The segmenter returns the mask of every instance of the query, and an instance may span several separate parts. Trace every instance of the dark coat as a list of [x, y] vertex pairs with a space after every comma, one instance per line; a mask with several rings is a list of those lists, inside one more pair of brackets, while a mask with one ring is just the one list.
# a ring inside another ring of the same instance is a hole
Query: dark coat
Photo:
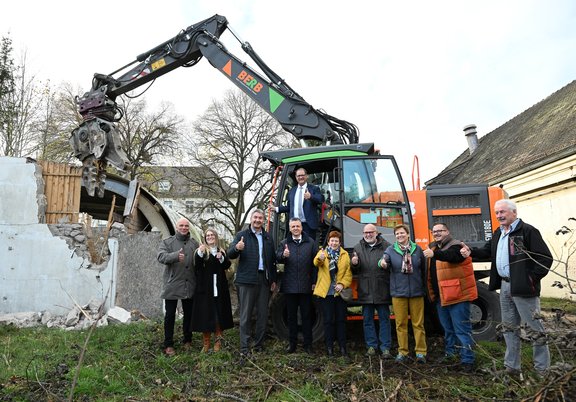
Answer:
[[[324, 199], [319, 187], [308, 183], [306, 188], [311, 195], [311, 199], [303, 201], [303, 210], [307, 225], [312, 229], [317, 230], [319, 226], [319, 217], [318, 206], [321, 205]], [[294, 185], [289, 191], [287, 205], [281, 206], [278, 207], [278, 213], [282, 213], [289, 212], [289, 218], [294, 218], [295, 196], [299, 185]]]
[[390, 270], [390, 292], [392, 297], [419, 297], [425, 295], [425, 284], [424, 280], [425, 266], [425, 258], [422, 249], [416, 244], [415, 251], [411, 254], [413, 274], [405, 274], [401, 272], [403, 257], [393, 245], [387, 248], [386, 253], [390, 258], [390, 262], [387, 269]]
[[[250, 226], [248, 228], [237, 233], [228, 250], [227, 254], [230, 259], [239, 259], [235, 280], [235, 284], [254, 285], [258, 283], [259, 247], [258, 240]], [[275, 283], [277, 278], [275, 248], [272, 237], [262, 229], [263, 243], [263, 254], [264, 266], [266, 273], [266, 277], [269, 283]], [[241, 251], [236, 250], [236, 244], [244, 237], [245, 248]]]
[[[281, 241], [278, 247], [276, 254], [277, 262], [284, 264], [284, 271], [280, 288], [280, 292], [293, 294], [295, 293], [312, 294], [312, 285], [316, 283], [317, 275], [317, 270], [314, 266], [313, 261], [318, 249], [317, 243], [303, 232], [301, 243], [295, 243], [290, 232], [287, 238]], [[287, 259], [282, 255], [287, 244], [291, 255]]]
[[357, 265], [352, 265], [352, 271], [358, 273], [357, 286], [358, 302], [364, 304], [391, 304], [390, 285], [390, 270], [379, 268], [377, 264], [382, 257], [386, 249], [390, 244], [379, 235], [375, 244], [372, 248], [363, 238], [354, 248], [353, 251], [358, 256], [359, 262]]
[[[552, 264], [553, 260], [552, 256], [538, 229], [520, 220], [517, 226], [508, 236], [508, 250], [511, 250], [509, 258], [510, 266], [510, 290], [512, 296], [525, 297], [535, 297], [540, 295], [541, 286], [540, 282], [543, 277], [547, 275]], [[472, 257], [482, 259], [491, 258], [491, 267], [489, 285], [489, 290], [500, 289], [502, 280], [497, 270], [496, 261], [497, 246], [501, 235], [501, 230], [499, 227], [494, 233], [491, 240], [486, 243], [483, 249], [472, 249]]]
[[[229, 258], [225, 256], [223, 262], [219, 262], [214, 255], [209, 254], [208, 258], [202, 257], [195, 253], [196, 288], [192, 313], [191, 330], [197, 332], [215, 332], [217, 322], [221, 330], [232, 328], [234, 326], [232, 314], [231, 302], [228, 282], [226, 276], [226, 271], [231, 265]], [[217, 297], [214, 296], [214, 275], [216, 275], [216, 281]]]
[[[161, 263], [165, 265], [163, 276], [163, 290], [161, 296], [162, 299], [172, 300], [189, 299], [193, 297], [195, 289], [194, 260], [194, 253], [199, 244], [189, 235], [184, 236], [177, 232], [176, 234], [162, 241], [157, 256], [157, 260]], [[186, 258], [180, 263], [178, 257], [180, 248], [183, 249]]]

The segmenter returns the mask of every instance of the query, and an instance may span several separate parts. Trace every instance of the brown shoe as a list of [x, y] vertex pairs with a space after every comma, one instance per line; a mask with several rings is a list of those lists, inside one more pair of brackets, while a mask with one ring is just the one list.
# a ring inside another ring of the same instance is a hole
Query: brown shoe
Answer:
[[210, 347], [211, 337], [211, 333], [209, 332], [203, 332], [203, 347], [201, 351], [202, 353], [206, 353], [209, 351]]
[[164, 353], [165, 355], [170, 357], [175, 355], [176, 353], [174, 348], [172, 347], [167, 347], [164, 349]]

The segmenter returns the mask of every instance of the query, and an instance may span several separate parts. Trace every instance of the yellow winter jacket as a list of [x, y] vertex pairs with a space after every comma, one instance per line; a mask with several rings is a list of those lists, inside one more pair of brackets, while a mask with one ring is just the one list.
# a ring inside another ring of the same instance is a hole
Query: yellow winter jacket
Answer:
[[[314, 289], [314, 295], [325, 298], [328, 292], [331, 281], [330, 279], [329, 266], [329, 259], [327, 253], [324, 249], [321, 249], [314, 259], [314, 264], [318, 269], [318, 275], [316, 285]], [[352, 273], [350, 263], [350, 258], [348, 252], [344, 249], [340, 247], [340, 256], [337, 264], [338, 268], [336, 279], [336, 283], [341, 283], [346, 289], [352, 284]], [[326, 258], [322, 261], [318, 258], [321, 253], [325, 254]]]

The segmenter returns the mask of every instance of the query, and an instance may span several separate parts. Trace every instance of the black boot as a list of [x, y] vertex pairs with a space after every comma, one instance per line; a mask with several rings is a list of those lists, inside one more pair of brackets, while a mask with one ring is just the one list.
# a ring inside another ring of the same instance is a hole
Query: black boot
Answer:
[[342, 357], [349, 357], [346, 347], [347, 346], [341, 346], [340, 348], [340, 352]]
[[295, 353], [297, 348], [295, 343], [290, 343], [286, 350], [286, 352], [290, 354]]
[[334, 353], [333, 347], [327, 347], [326, 352], [327, 352], [327, 356], [331, 357], [335, 354]]

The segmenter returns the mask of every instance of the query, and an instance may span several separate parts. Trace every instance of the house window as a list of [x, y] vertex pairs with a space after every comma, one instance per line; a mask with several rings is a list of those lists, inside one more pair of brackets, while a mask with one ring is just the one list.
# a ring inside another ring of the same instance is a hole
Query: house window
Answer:
[[189, 200], [188, 199], [185, 203], [186, 212], [189, 213], [193, 211], [194, 207], [194, 202]]
[[161, 192], [166, 192], [170, 191], [171, 185], [171, 183], [167, 180], [162, 180], [158, 182], [158, 191]]
[[172, 209], [173, 209], [173, 201], [171, 200], [164, 200], [164, 205], [169, 208]]

